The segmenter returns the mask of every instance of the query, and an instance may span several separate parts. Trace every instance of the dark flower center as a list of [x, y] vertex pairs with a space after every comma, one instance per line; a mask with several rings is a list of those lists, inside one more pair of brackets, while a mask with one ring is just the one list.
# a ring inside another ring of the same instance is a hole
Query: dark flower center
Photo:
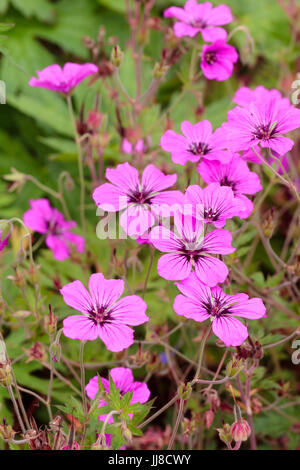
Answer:
[[229, 180], [228, 176], [224, 176], [220, 182], [221, 187], [222, 186], [226, 186], [230, 187], [233, 191], [234, 193], [236, 189], [236, 182], [230, 181], [232, 180]]
[[214, 297], [213, 300], [209, 299], [208, 298], [206, 302], [202, 302], [202, 305], [205, 309], [209, 315], [219, 318], [219, 317], [227, 315], [231, 313], [231, 307], [225, 305], [229, 305], [221, 299], [217, 297]]
[[214, 65], [212, 64], [216, 63], [217, 59], [216, 53], [214, 51], [210, 51], [204, 54], [206, 55], [204, 56], [205, 60], [208, 65]]
[[211, 209], [213, 208], [207, 208], [209, 209], [204, 209], [203, 216], [204, 219], [210, 221], [216, 221], [219, 217], [219, 211], [215, 210]]
[[270, 139], [276, 132], [276, 125], [266, 124], [268, 125], [262, 125], [256, 126], [256, 127], [253, 133], [254, 137], [257, 139], [265, 141]]
[[94, 306], [89, 312], [89, 316], [92, 321], [96, 324], [102, 325], [106, 323], [109, 323], [111, 319], [111, 313], [108, 309], [107, 311], [107, 306]]
[[153, 191], [149, 190], [141, 190], [137, 189], [128, 193], [128, 201], [129, 203], [142, 204], [150, 204], [151, 202], [151, 196], [153, 193]]
[[188, 150], [188, 152], [192, 153], [194, 155], [204, 155], [208, 154], [211, 150], [207, 144], [201, 142], [197, 143], [198, 142], [192, 142], [189, 147]]

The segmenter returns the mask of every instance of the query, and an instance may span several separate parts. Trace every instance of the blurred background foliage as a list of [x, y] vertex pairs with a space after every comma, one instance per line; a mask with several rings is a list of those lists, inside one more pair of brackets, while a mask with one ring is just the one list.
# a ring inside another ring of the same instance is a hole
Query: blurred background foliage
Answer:
[[[39, 70], [53, 63], [82, 62], [92, 60], [83, 40], [85, 36], [96, 39], [101, 25], [105, 27], [107, 38], [117, 36], [117, 42], [126, 53], [120, 72], [122, 81], [130, 94], [135, 94], [134, 65], [130, 49], [126, 49], [130, 32], [124, 16], [125, 0], [0, 0], [0, 23], [15, 24], [11, 30], [1, 32], [0, 45], [0, 77], [6, 84], [7, 104], [0, 107], [0, 176], [7, 174], [12, 167], [37, 178], [51, 187], [57, 188], [58, 175], [66, 170], [77, 180], [76, 151], [66, 104], [62, 97], [50, 91], [30, 87], [27, 81]], [[242, 85], [254, 86], [258, 84], [279, 89], [284, 95], [289, 96], [300, 62], [300, 17], [292, 20], [276, 0], [226, 0], [212, 2], [216, 4], [226, 3], [232, 10], [235, 21], [227, 27], [231, 32], [238, 26], [245, 26], [247, 32], [240, 30], [234, 34], [232, 41], [239, 51], [240, 59], [233, 76], [225, 82], [204, 82], [199, 85], [199, 103], [195, 102], [195, 93], [186, 93], [179, 103], [170, 110], [169, 116], [177, 130], [183, 119], [193, 122], [207, 117], [216, 128], [226, 119], [227, 111], [233, 106], [232, 99], [235, 90]], [[158, 144], [163, 128], [155, 124], [164, 111], [174, 103], [187, 82], [190, 52], [172, 68], [161, 85], [155, 102], [140, 117], [144, 135], [151, 134], [153, 149]], [[59, 284], [63, 285], [73, 279], [79, 279], [86, 283], [89, 274], [83, 265], [69, 260], [62, 262], [54, 261], [51, 251], [42, 249], [37, 254], [43, 277], [42, 303], [51, 303], [56, 314], [62, 318], [72, 311], [65, 306], [53, 285], [59, 273]], [[104, 165], [112, 166], [125, 159], [120, 153], [120, 137], [116, 131], [114, 103], [100, 78], [90, 86], [82, 83], [76, 90], [74, 99], [78, 112], [84, 102], [86, 111], [92, 109], [96, 94], [101, 93], [100, 111], [106, 115], [106, 131], [109, 135], [109, 142], [104, 152]], [[152, 324], [163, 325], [167, 320], [174, 321], [172, 302], [176, 291], [175, 287], [157, 276], [152, 277], [146, 299], [152, 316]], [[28, 181], [20, 192], [7, 192], [8, 183], [0, 179], [0, 218], [20, 217], [28, 207], [28, 199], [44, 196], [43, 192]], [[96, 239], [95, 230], [97, 219], [95, 208], [91, 199], [88, 205], [89, 212], [88, 247], [98, 261], [94, 270], [109, 273], [110, 254], [109, 243]], [[26, 363], [22, 360], [13, 367], [21, 385], [46, 394], [48, 385], [48, 375], [37, 361]], [[145, 48], [142, 75], [143, 92], [147, 89], [152, 79], [152, 70], [165, 45], [163, 33], [152, 29]], [[253, 283], [261, 289], [270, 288], [279, 282], [259, 244], [249, 271]], [[8, 302], [16, 302], [20, 309], [24, 309], [24, 299], [18, 296], [18, 289], [7, 279], [19, 242], [19, 232], [15, 231], [12, 238], [13, 251], [7, 252], [1, 262], [3, 271], [1, 286]], [[296, 329], [298, 320], [287, 316], [278, 308], [271, 324], [259, 322], [253, 326], [257, 339], [263, 338], [266, 343], [276, 340], [277, 336], [270, 333], [283, 325], [288, 329]], [[274, 440], [290, 428], [290, 422], [274, 412], [255, 417], [258, 433], [266, 434], [266, 428], [271, 429]], [[16, 327], [7, 337], [7, 348], [12, 358], [24, 353], [27, 331]], [[279, 380], [294, 380], [289, 367], [283, 371], [279, 367], [265, 385], [270, 402], [276, 399]], [[101, 357], [101, 361], [111, 360], [111, 355], [98, 341], [86, 345], [86, 361]], [[249, 245], [257, 234], [251, 227], [237, 242], [238, 256], [246, 256]], [[61, 403], [67, 401], [70, 391], [55, 378], [53, 390], [53, 399]], [[66, 192], [66, 197], [73, 219], [78, 220], [79, 191]], [[154, 14], [161, 18], [163, 10], [172, 5], [183, 6], [185, 1], [156, 0]], [[71, 358], [78, 358], [78, 343], [64, 338], [64, 353]], [[156, 406], [163, 405], [167, 399], [163, 380], [156, 388], [158, 399]], [[10, 408], [4, 399], [0, 409], [0, 416], [9, 416]], [[196, 353], [197, 343], [192, 342], [184, 352], [191, 357]], [[136, 276], [144, 279], [148, 260], [142, 249], [140, 259], [145, 261], [142, 273]], [[295, 447], [298, 441], [295, 433], [289, 432], [290, 446]], [[218, 351], [210, 356], [212, 369], [220, 355]], [[275, 291], [273, 299], [287, 305], [280, 293]], [[268, 371], [268, 360], [260, 372], [260, 380]], [[34, 288], [28, 292], [30, 306], [34, 301]], [[129, 281], [138, 287], [138, 280], [131, 272]], [[105, 50], [109, 59], [112, 47], [107, 42]], [[127, 247], [120, 250], [132, 250], [136, 245], [128, 241]], [[297, 415], [296, 408], [289, 408], [285, 414]], [[281, 359], [289, 360], [284, 353], [275, 360], [278, 366]], [[64, 364], [59, 363], [57, 369], [67, 374]], [[169, 169], [178, 171], [167, 156]], [[8, 398], [4, 389], [0, 389], [0, 398]], [[280, 232], [273, 245], [281, 243]], [[47, 344], [47, 338], [40, 336], [38, 340]], [[136, 370], [135, 375], [143, 375], [143, 371]], [[176, 335], [173, 339], [175, 345], [179, 339]], [[289, 306], [297, 313], [296, 306]]]

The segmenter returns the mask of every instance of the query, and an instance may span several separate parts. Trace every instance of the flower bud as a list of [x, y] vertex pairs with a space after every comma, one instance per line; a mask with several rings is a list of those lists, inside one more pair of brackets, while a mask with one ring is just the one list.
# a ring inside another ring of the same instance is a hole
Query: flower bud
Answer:
[[204, 414], [204, 423], [206, 428], [209, 429], [211, 426], [213, 422], [215, 414], [212, 410], [206, 410]]
[[39, 279], [39, 274], [40, 266], [37, 266], [31, 263], [29, 266], [28, 272], [28, 276], [29, 280], [33, 286], [34, 286], [38, 285]]
[[245, 419], [241, 418], [240, 418], [232, 424], [231, 429], [231, 436], [236, 442], [245, 441], [250, 437], [251, 431], [250, 427], [248, 423]]
[[14, 439], [15, 434], [16, 434], [11, 425], [7, 425], [6, 422], [5, 418], [3, 418], [3, 423], [0, 423], [0, 438], [1, 436], [3, 440], [11, 441], [10, 440]]
[[266, 237], [270, 239], [272, 237], [274, 230], [276, 227], [276, 216], [274, 208], [271, 208], [266, 214], [262, 223], [262, 229]]
[[112, 49], [111, 56], [111, 61], [113, 65], [117, 68], [119, 68], [121, 65], [123, 60], [124, 54], [121, 49], [119, 45], [117, 45]]
[[229, 377], [233, 377], [243, 370], [244, 366], [244, 362], [243, 359], [232, 359], [227, 363], [226, 370], [226, 376]]
[[103, 434], [98, 434], [98, 436], [96, 442], [91, 445], [91, 450], [108, 450], [109, 448], [107, 445], [106, 440], [106, 436]]
[[24, 351], [28, 358], [26, 362], [31, 362], [32, 360], [36, 360], [39, 362], [43, 362], [47, 360], [47, 355], [45, 347], [43, 344], [37, 341], [31, 346], [29, 350], [24, 349]]
[[130, 444], [132, 441], [133, 436], [131, 431], [129, 430], [125, 421], [122, 421], [121, 427], [122, 431], [123, 438]]
[[10, 362], [9, 360], [6, 360], [6, 362], [0, 362], [0, 385], [2, 385], [4, 387], [9, 387], [12, 383], [13, 379], [12, 378], [12, 371], [11, 367]]
[[186, 383], [182, 383], [179, 387], [178, 390], [178, 394], [181, 399], [184, 400], [188, 400], [191, 395], [192, 391], [192, 386], [190, 382]]
[[52, 311], [51, 305], [49, 305], [49, 315], [44, 317], [44, 327], [46, 332], [51, 336], [55, 335], [57, 329], [57, 325], [58, 317], [55, 316]]
[[232, 441], [231, 432], [231, 428], [229, 424], [225, 423], [223, 424], [223, 428], [217, 428], [220, 440], [226, 444], [227, 445], [231, 443]]
[[11, 168], [11, 173], [3, 176], [5, 177], [2, 177], [7, 181], [11, 183], [10, 187], [9, 192], [11, 192], [15, 190], [19, 190], [20, 191], [26, 182], [27, 178], [25, 174], [21, 173], [14, 168]]
[[154, 67], [153, 73], [153, 77], [157, 80], [160, 80], [164, 78], [167, 73], [170, 67], [161, 63], [156, 63]]

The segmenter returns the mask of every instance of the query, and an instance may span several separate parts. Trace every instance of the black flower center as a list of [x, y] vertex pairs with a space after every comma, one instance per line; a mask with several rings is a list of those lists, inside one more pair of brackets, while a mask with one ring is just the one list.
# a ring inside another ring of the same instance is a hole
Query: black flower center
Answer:
[[128, 201], [129, 203], [142, 204], [150, 204], [151, 202], [151, 196], [153, 193], [152, 191], [148, 190], [141, 190], [137, 189], [128, 193]]
[[204, 209], [203, 216], [204, 219], [210, 221], [216, 221], [219, 217], [219, 212], [220, 211], [214, 210], [211, 208], [206, 208], [208, 209]]
[[96, 324], [102, 325], [106, 323], [109, 323], [111, 319], [111, 313], [107, 308], [106, 306], [94, 306], [89, 312], [89, 316], [92, 321]]
[[276, 132], [276, 125], [266, 124], [268, 125], [262, 125], [256, 126], [256, 127], [253, 133], [254, 137], [257, 139], [265, 141], [270, 139]]
[[217, 59], [216, 53], [214, 51], [210, 51], [204, 54], [206, 55], [204, 56], [205, 60], [208, 65], [214, 65], [212, 64], [216, 63]]
[[237, 183], [233, 181], [232, 181], [227, 177], [229, 176], [225, 176], [221, 179], [220, 184], [222, 186], [226, 186], [230, 187], [233, 191], [234, 193], [236, 189], [236, 185]]
[[229, 306], [221, 299], [217, 297], [214, 297], [212, 301], [212, 299], [207, 299], [207, 301], [202, 302], [202, 305], [205, 309], [209, 315], [219, 318], [219, 317], [229, 315], [231, 312], [231, 306]]
[[208, 154], [211, 150], [207, 144], [201, 142], [197, 143], [198, 142], [192, 142], [189, 147], [187, 151], [194, 155], [204, 155]]

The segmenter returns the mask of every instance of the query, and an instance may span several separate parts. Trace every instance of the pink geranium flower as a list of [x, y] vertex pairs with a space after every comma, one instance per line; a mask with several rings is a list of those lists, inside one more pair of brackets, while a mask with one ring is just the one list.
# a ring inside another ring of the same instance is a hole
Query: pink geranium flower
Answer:
[[151, 164], [146, 167], [140, 180], [138, 170], [126, 162], [117, 166], [116, 169], [106, 169], [106, 177], [111, 183], [106, 183], [96, 188], [93, 194], [93, 198], [98, 207], [105, 211], [112, 212], [120, 211], [125, 209], [120, 218], [120, 224], [127, 234], [131, 236], [141, 236], [151, 227], [155, 224], [156, 219], [156, 215], [168, 216], [172, 205], [182, 201], [183, 195], [180, 191], [163, 191], [174, 185], [177, 179], [177, 174], [166, 175]]
[[82, 64], [72, 63], [66, 63], [62, 69], [58, 64], [51, 65], [40, 71], [37, 71], [38, 78], [32, 77], [29, 82], [29, 85], [33, 87], [39, 87], [62, 93], [66, 95], [82, 81], [87, 77], [98, 72], [98, 67], [91, 63]]
[[188, 0], [183, 8], [175, 7], [171, 7], [164, 11], [164, 16], [167, 18], [175, 18], [179, 21], [174, 24], [174, 32], [177, 37], [182, 37], [184, 36], [195, 37], [200, 31], [205, 41], [212, 42], [218, 39], [225, 39], [227, 36], [226, 29], [219, 27], [229, 23], [233, 20], [231, 12], [228, 6], [224, 5], [220, 5], [214, 8], [210, 2], [206, 2], [198, 4], [196, 0]]
[[215, 286], [217, 283], [222, 282], [227, 278], [228, 270], [223, 261], [211, 255], [216, 254], [229, 254], [236, 250], [231, 245], [232, 239], [231, 235], [227, 230], [221, 229], [214, 230], [203, 237], [203, 223], [195, 217], [179, 212], [175, 214], [174, 220], [177, 233], [172, 232], [163, 226], [156, 226], [151, 230], [149, 238], [154, 247], [160, 251], [166, 253], [159, 259], [157, 267], [160, 276], [168, 280], [182, 280], [188, 278], [193, 268], [199, 279], [209, 286]]
[[242, 293], [233, 295], [228, 295], [218, 286], [211, 288], [200, 282], [197, 276], [192, 273], [189, 278], [180, 283], [175, 283], [181, 293], [175, 299], [173, 307], [176, 313], [199, 322], [202, 322], [209, 319], [212, 321], [212, 329], [215, 335], [223, 341], [226, 346], [240, 346], [248, 336], [248, 331], [245, 325], [235, 318], [235, 316], [248, 319], [257, 319], [265, 317], [266, 308], [260, 298], [255, 298], [249, 299], [248, 295]]
[[60, 261], [67, 259], [70, 255], [72, 246], [74, 246], [79, 253], [83, 253], [85, 244], [84, 238], [76, 234], [72, 233], [72, 229], [77, 225], [75, 221], [66, 221], [62, 213], [60, 213], [57, 209], [52, 208], [48, 200], [41, 198], [43, 199], [31, 200], [29, 201], [31, 208], [23, 215], [24, 222], [30, 229], [46, 236], [45, 241], [48, 248], [52, 250], [54, 258]]
[[227, 186], [222, 186], [218, 183], [212, 183], [203, 189], [197, 185], [192, 185], [187, 188], [185, 198], [186, 202], [195, 206], [196, 212], [196, 216], [205, 223], [212, 224], [218, 228], [222, 228], [226, 224], [226, 220], [239, 215], [240, 211], [245, 207], [242, 201], [235, 197], [231, 188]]
[[4, 236], [2, 231], [0, 228], [0, 251], [2, 251], [6, 245], [7, 246], [8, 246], [8, 242], [10, 237], [10, 234], [9, 234], [6, 236]]
[[[148, 401], [150, 396], [150, 391], [146, 383], [142, 382], [134, 381], [134, 378], [131, 369], [122, 367], [119, 367], [111, 369], [110, 374], [115, 385], [119, 389], [121, 396], [129, 392], [133, 392], [130, 404], [139, 403], [144, 403]], [[85, 387], [86, 393], [90, 399], [94, 400], [98, 392], [99, 388], [98, 376], [94, 376]], [[109, 380], [101, 377], [101, 380], [104, 386], [106, 393], [109, 394], [110, 390]], [[107, 414], [100, 414], [97, 418], [101, 421], [105, 421]], [[100, 408], [108, 404], [103, 400], [100, 400], [98, 408]], [[112, 424], [114, 421], [112, 415], [108, 420], [108, 424]]]
[[281, 102], [281, 105], [287, 107], [291, 106], [290, 102], [288, 98], [283, 98], [281, 94], [278, 90], [274, 89], [269, 90], [262, 86], [257, 86], [254, 90], [247, 87], [242, 87], [237, 90], [233, 98], [233, 102], [240, 106], [244, 107], [248, 107], [253, 102], [265, 102], [275, 100]]
[[233, 151], [238, 151], [247, 150], [258, 145], [263, 148], [268, 148], [275, 152], [280, 156], [285, 154], [290, 151], [294, 144], [292, 140], [283, 135], [299, 127], [300, 127], [300, 110], [292, 106], [288, 106], [282, 101], [274, 98], [266, 101], [254, 101], [246, 108], [237, 106], [232, 110], [228, 112], [228, 122], [223, 124], [223, 128], [225, 132], [227, 141], [227, 147]]
[[239, 199], [242, 204], [238, 216], [241, 218], [248, 218], [253, 209], [253, 203], [244, 194], [254, 195], [263, 188], [262, 187], [258, 176], [255, 172], [251, 172], [248, 167], [246, 162], [236, 153], [228, 164], [222, 164], [219, 162], [210, 162], [206, 161], [202, 162], [198, 165], [197, 169], [204, 181], [209, 184], [210, 183], [216, 182], [223, 186], [229, 186], [232, 190], [236, 198]]
[[102, 273], [90, 275], [89, 284], [89, 292], [79, 280], [66, 284], [60, 291], [66, 304], [83, 314], [79, 315], [73, 315], [64, 319], [63, 324], [63, 331], [64, 335], [73, 339], [84, 340], [94, 340], [99, 337], [110, 351], [116, 352], [121, 351], [133, 344], [133, 331], [128, 325], [135, 326], [143, 324], [149, 319], [145, 314], [147, 306], [143, 299], [135, 295], [126, 296], [119, 300], [120, 297], [124, 290], [124, 281], [120, 280], [106, 280]]
[[166, 151], [171, 153], [173, 162], [184, 166], [188, 161], [197, 162], [201, 159], [214, 160], [225, 162], [230, 161], [231, 155], [228, 151], [224, 150], [224, 135], [222, 130], [218, 129], [213, 133], [211, 122], [204, 120], [194, 125], [187, 121], [183, 121], [181, 125], [181, 129], [183, 136], [171, 130], [166, 131], [161, 138], [160, 145]]
[[204, 45], [201, 57], [201, 68], [205, 77], [210, 80], [224, 81], [228, 79], [232, 75], [234, 63], [236, 63], [238, 59], [238, 54], [236, 50], [233, 46], [229, 45], [223, 40], [219, 40], [210, 45]]

